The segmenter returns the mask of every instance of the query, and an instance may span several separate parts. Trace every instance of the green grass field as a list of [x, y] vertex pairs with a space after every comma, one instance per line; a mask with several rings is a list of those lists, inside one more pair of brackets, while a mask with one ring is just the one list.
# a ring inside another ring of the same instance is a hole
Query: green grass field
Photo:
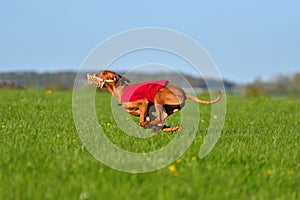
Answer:
[[[252, 99], [237, 97], [227, 97], [227, 112], [225, 124], [222, 134], [218, 142], [208, 156], [203, 159], [197, 157], [201, 145], [210, 119], [210, 106], [200, 105], [201, 115], [198, 132], [195, 139], [190, 147], [182, 157], [169, 166], [154, 172], [138, 174], [117, 171], [100, 163], [83, 146], [75, 128], [72, 111], [72, 92], [31, 91], [23, 90], [18, 91], [0, 90], [0, 199], [26, 199], [30, 200], [51, 199], [131, 199], [238, 199], [300, 199], [300, 101], [283, 99], [270, 99], [266, 98]], [[101, 115], [98, 120], [105, 128], [110, 138], [125, 148], [131, 146], [136, 141], [125, 140], [120, 137], [120, 133], [112, 118]], [[152, 148], [156, 149], [169, 142], [177, 133], [160, 133], [153, 137]], [[110, 102], [110, 96], [104, 93], [96, 95], [97, 101], [104, 103]], [[176, 114], [167, 121], [171, 124], [176, 122]], [[100, 112], [110, 114], [110, 106]]]

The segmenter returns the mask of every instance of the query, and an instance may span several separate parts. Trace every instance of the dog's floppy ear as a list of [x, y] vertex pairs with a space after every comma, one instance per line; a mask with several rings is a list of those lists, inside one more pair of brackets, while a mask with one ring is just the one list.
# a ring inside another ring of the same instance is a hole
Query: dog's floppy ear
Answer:
[[118, 82], [119, 80], [122, 76], [118, 75], [120, 74], [114, 73], [110, 73], [107, 75], [107, 79], [109, 80], [113, 80], [114, 82]]
[[97, 87], [99, 87], [101, 80], [101, 79], [94, 74], [90, 73], [88, 73], [87, 76], [87, 80], [89, 85]]
[[126, 76], [122, 76], [121, 78], [122, 82], [127, 84], [130, 83], [129, 77], [128, 79]]
[[116, 86], [120, 86], [125, 84], [129, 84], [130, 82], [130, 80], [128, 78], [124, 76], [120, 76], [120, 77], [116, 85]]

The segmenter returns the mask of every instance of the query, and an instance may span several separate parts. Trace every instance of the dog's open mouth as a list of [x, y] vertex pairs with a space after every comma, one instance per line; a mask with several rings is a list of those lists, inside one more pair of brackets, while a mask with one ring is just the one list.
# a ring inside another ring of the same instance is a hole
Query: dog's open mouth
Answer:
[[89, 73], [88, 75], [87, 73], [87, 80], [89, 85], [97, 87], [99, 86], [99, 78], [94, 74]]

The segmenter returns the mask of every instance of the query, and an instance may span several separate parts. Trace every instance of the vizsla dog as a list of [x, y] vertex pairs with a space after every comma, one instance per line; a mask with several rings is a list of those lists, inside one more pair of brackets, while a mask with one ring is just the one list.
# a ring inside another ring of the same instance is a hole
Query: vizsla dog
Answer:
[[[170, 115], [180, 110], [184, 107], [187, 98], [202, 104], [212, 104], [218, 102], [221, 98], [221, 94], [219, 90], [218, 97], [214, 100], [210, 101], [202, 100], [192, 95], [185, 93], [182, 88], [173, 83], [168, 82], [167, 80], [163, 80], [134, 84], [128, 84], [130, 83], [129, 79], [112, 71], [104, 70], [97, 74], [87, 74], [88, 84], [94, 86], [101, 88], [106, 88], [122, 106], [124, 110], [132, 115], [140, 117], [139, 126], [146, 128], [152, 128], [154, 132], [158, 131], [161, 129], [166, 132], [175, 131], [180, 129], [180, 126], [170, 127], [165, 126], [165, 119]], [[151, 113], [156, 111], [156, 117]]]

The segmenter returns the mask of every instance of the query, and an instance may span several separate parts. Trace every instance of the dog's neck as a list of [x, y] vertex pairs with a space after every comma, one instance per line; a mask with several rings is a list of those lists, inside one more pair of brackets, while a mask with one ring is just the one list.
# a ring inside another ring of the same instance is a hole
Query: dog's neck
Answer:
[[107, 83], [106, 82], [105, 87], [114, 97], [114, 98], [120, 102], [121, 102], [121, 100], [122, 94], [127, 85], [126, 84], [120, 85], [117, 87], [116, 88], [115, 83]]

